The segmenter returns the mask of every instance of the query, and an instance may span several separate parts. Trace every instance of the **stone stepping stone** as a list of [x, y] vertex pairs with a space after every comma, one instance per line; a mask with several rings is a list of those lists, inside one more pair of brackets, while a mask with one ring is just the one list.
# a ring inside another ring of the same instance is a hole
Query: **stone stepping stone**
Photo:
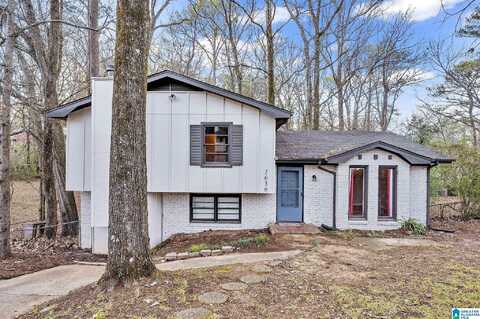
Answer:
[[229, 297], [225, 294], [220, 292], [208, 292], [198, 296], [199, 303], [200, 302], [206, 304], [221, 304], [226, 302], [228, 298]]
[[254, 274], [251, 274], [243, 276], [239, 279], [244, 283], [249, 284], [254, 284], [261, 283], [266, 281], [266, 276]]
[[180, 311], [180, 312], [175, 313], [174, 318], [175, 319], [207, 319], [212, 318], [212, 312], [204, 308], [198, 307], [200, 308], [192, 308]]
[[273, 270], [269, 266], [261, 264], [253, 266], [252, 270], [257, 273], [269, 273]]
[[247, 285], [243, 283], [237, 282], [231, 282], [229, 283], [225, 283], [221, 285], [221, 288], [228, 291], [236, 291], [245, 290], [247, 287]]

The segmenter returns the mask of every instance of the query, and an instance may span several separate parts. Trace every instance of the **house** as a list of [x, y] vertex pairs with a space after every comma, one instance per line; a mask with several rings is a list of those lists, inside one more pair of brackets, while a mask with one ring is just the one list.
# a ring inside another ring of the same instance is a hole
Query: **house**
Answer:
[[[148, 77], [147, 116], [147, 151], [149, 234], [152, 245], [156, 245], [176, 233], [189, 233], [212, 229], [260, 229], [276, 222], [323, 224], [341, 229], [364, 229], [381, 230], [398, 228], [402, 219], [413, 218], [424, 224], [428, 221], [428, 195], [429, 170], [434, 164], [451, 162], [449, 158], [392, 133], [366, 132], [325, 132], [317, 131], [299, 132], [279, 130], [292, 116], [289, 112], [273, 106], [170, 71], [164, 71]], [[93, 78], [92, 83], [92, 95], [53, 109], [47, 114], [51, 118], [66, 119], [67, 131], [66, 158], [67, 162], [66, 185], [68, 190], [81, 193], [81, 246], [99, 253], [107, 252], [108, 216], [109, 160], [113, 79], [109, 78]]]

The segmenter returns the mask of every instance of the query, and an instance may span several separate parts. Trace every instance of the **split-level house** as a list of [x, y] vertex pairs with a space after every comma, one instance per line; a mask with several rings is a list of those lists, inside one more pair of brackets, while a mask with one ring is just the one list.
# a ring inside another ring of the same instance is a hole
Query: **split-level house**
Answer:
[[[427, 224], [429, 199], [429, 169], [439, 163], [449, 163], [450, 159], [432, 150], [393, 133], [352, 131], [348, 132], [290, 131], [283, 128], [291, 116], [290, 112], [168, 70], [149, 76], [146, 112], [149, 234], [152, 247], [176, 233], [190, 233], [213, 229], [262, 229], [273, 223], [307, 223], [342, 229], [382, 230], [398, 228], [403, 219], [413, 218], [423, 224]], [[92, 95], [58, 107], [48, 113], [49, 118], [66, 119], [66, 190], [80, 192], [81, 247], [92, 248], [95, 253], [106, 253], [108, 248], [108, 212], [109, 172], [113, 78], [93, 78]]]

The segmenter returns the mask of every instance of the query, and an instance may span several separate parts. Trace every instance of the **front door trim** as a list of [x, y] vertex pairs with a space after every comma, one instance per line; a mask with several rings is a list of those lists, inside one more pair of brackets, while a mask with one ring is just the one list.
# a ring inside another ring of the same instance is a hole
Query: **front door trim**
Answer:
[[[304, 181], [305, 177], [304, 170], [304, 165], [294, 164], [283, 164], [281, 165], [277, 165], [277, 173], [276, 180], [277, 184], [276, 189], [276, 223], [304, 223], [304, 186], [305, 182]], [[301, 168], [301, 203], [301, 221], [283, 221], [279, 220], [279, 193], [280, 185], [279, 181], [280, 175], [280, 168], [285, 168], [283, 167], [300, 168]]]

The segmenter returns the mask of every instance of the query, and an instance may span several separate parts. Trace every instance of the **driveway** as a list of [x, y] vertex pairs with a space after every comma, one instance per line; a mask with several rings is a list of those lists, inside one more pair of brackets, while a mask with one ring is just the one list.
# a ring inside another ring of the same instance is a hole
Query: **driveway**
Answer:
[[6, 280], [0, 281], [0, 312], [2, 319], [9, 319], [27, 311], [31, 310], [34, 306], [55, 298], [68, 294], [69, 291], [82, 287], [98, 280], [104, 272], [104, 266], [76, 265], [65, 265]]

